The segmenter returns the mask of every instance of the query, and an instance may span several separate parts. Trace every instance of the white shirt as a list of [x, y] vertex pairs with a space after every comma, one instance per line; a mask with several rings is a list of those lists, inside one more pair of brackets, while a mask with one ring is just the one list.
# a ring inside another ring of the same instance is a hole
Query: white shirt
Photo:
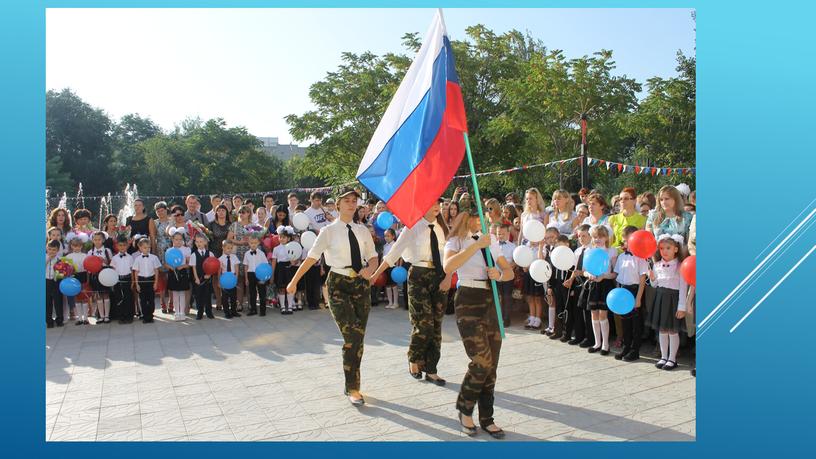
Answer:
[[652, 286], [665, 288], [679, 291], [678, 311], [686, 311], [685, 303], [686, 299], [688, 286], [680, 273], [677, 259], [676, 258], [668, 262], [660, 261], [654, 263], [654, 272], [656, 279], [652, 282]]
[[108, 265], [108, 261], [112, 259], [113, 255], [111, 251], [106, 247], [102, 247], [98, 249], [93, 247], [88, 253], [88, 255], [92, 255], [101, 258], [103, 262], [103, 266]]
[[[474, 253], [456, 272], [459, 280], [488, 280], [485, 261], [480, 249]], [[449, 238], [444, 249], [459, 252], [465, 250], [476, 242], [470, 234], [463, 239], [456, 237]], [[490, 252], [495, 264], [499, 257], [503, 257], [502, 251], [495, 237], [491, 236]]]
[[324, 210], [321, 208], [316, 209], [310, 206], [304, 212], [310, 219], [309, 229], [318, 231], [329, 224], [325, 214]]
[[[240, 261], [237, 256], [238, 255], [232, 254], [223, 254], [219, 259], [221, 265], [221, 269], [224, 273], [228, 272], [232, 272], [234, 274], [238, 275]], [[227, 269], [227, 261], [228, 257], [230, 260], [230, 270]]]
[[510, 241], [504, 241], [506, 242], [499, 241], [499, 245], [501, 249], [503, 255], [505, 259], [510, 263], [513, 259], [513, 252], [516, 247], [514, 243]]
[[325, 255], [326, 265], [341, 268], [351, 267], [351, 256], [347, 225], [351, 227], [353, 233], [357, 240], [361, 253], [361, 259], [365, 267], [367, 260], [378, 257], [370, 230], [364, 225], [351, 222], [347, 224], [338, 218], [333, 222], [325, 227], [320, 232], [313, 246], [308, 253], [308, 258], [319, 260], [321, 255]]
[[413, 227], [404, 229], [400, 234], [396, 242], [384, 260], [392, 267], [401, 256], [407, 263], [426, 262], [432, 262], [430, 225], [434, 226], [433, 230], [437, 238], [440, 258], [444, 258], [445, 241], [444, 232], [436, 222], [429, 222], [426, 218], [421, 218]]
[[614, 243], [615, 235], [614, 237], [614, 232], [608, 221], [608, 215], [604, 215], [598, 224], [591, 223], [591, 216], [587, 217], [583, 220], [582, 224], [590, 225], [590, 227], [601, 225], [607, 229], [609, 236], [610, 245]]
[[76, 272], [79, 273], [85, 272], [84, 268], [83, 263], [87, 255], [81, 252], [72, 252], [65, 256], [73, 261], [76, 266], [77, 270]]
[[266, 254], [259, 248], [255, 250], [255, 254], [253, 255], [251, 250], [247, 250], [244, 256], [243, 264], [247, 265], [247, 272], [252, 272], [254, 273], [257, 266], [263, 263], [267, 263]]
[[[199, 257], [202, 257], [201, 250], [196, 248], [195, 250], [191, 250], [189, 257], [189, 264], [194, 267], [197, 263]], [[209, 250], [205, 248], [203, 252], [204, 252], [203, 257], [205, 259], [213, 255]]]
[[279, 262], [290, 262], [290, 257], [288, 251], [285, 245], [282, 244], [277, 246], [273, 249], [272, 258]]
[[563, 213], [559, 212], [549, 212], [549, 221], [547, 228], [553, 227], [559, 230], [560, 234], [568, 236], [571, 236], [573, 229], [573, 222], [576, 217], [576, 213], [573, 211], [568, 214], [567, 220], [563, 220]]
[[[395, 241], [391, 241], [384, 244], [383, 249], [383, 260], [390, 253], [392, 249], [395, 244]], [[440, 252], [441, 255], [444, 252]]]
[[118, 253], [111, 258], [110, 266], [115, 269], [115, 270], [120, 277], [123, 276], [130, 275], [132, 270], [134, 259], [133, 257], [126, 253]]
[[211, 210], [205, 214], [206, 217], [208, 222], [212, 222], [215, 221], [215, 209], [213, 209]]
[[161, 263], [158, 257], [153, 254], [148, 254], [146, 258], [143, 254], [139, 253], [139, 256], [134, 261], [132, 269], [140, 277], [150, 277], [155, 275], [155, 270], [161, 268]]
[[55, 278], [54, 265], [58, 262], [59, 258], [56, 254], [50, 261], [46, 253], [46, 279], [50, 280], [54, 280]]
[[339, 211], [335, 210], [333, 211], [329, 211], [328, 213], [335, 219], [339, 218]]
[[649, 269], [649, 265], [646, 260], [627, 253], [623, 253], [619, 255], [615, 264], [614, 271], [618, 274], [617, 281], [623, 285], [638, 285], [640, 281], [640, 276], [648, 273]]

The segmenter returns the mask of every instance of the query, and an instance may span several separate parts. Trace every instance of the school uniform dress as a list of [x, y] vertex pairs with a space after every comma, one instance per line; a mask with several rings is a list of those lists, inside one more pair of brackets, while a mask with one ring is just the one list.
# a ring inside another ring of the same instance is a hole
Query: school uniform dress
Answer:
[[[514, 288], [514, 281], [510, 281], [498, 282], [497, 283], [501, 298], [501, 307], [503, 319], [506, 325], [509, 325], [510, 315], [513, 299], [512, 295]], [[505, 259], [509, 261], [513, 260], [513, 252], [516, 246], [513, 242], [507, 241], [499, 241], [500, 248]]]
[[442, 330], [442, 320], [444, 316], [447, 296], [445, 291], [440, 290], [440, 283], [446, 278], [442, 261], [446, 242], [443, 229], [434, 222], [421, 218], [413, 227], [403, 230], [388, 254], [382, 259], [393, 267], [401, 257], [411, 265], [408, 274], [408, 302], [409, 316], [412, 326], [408, 351], [409, 362], [418, 364], [421, 370], [429, 374], [437, 374], [437, 365], [441, 356]]
[[267, 263], [267, 259], [265, 253], [259, 248], [254, 250], [250, 249], [245, 253], [243, 263], [246, 267], [246, 273], [248, 281], [249, 293], [249, 299], [250, 311], [248, 315], [254, 315], [258, 313], [258, 304], [260, 308], [260, 316], [266, 316], [266, 308], [267, 284], [258, 280], [255, 274], [256, 267], [263, 263]]
[[545, 261], [550, 265], [552, 274], [547, 286], [553, 291], [553, 301], [555, 302], [556, 316], [555, 324], [548, 325], [553, 328], [553, 339], [562, 335], [566, 326], [564, 318], [570, 291], [564, 286], [564, 282], [572, 275], [573, 270], [561, 270], [556, 268], [550, 259], [550, 255], [554, 247], [548, 247], [545, 258]]
[[686, 331], [685, 319], [677, 319], [676, 315], [677, 311], [686, 311], [686, 302], [688, 286], [680, 274], [678, 261], [676, 258], [668, 262], [663, 261], [655, 262], [653, 270], [656, 278], [652, 283], [654, 290], [651, 300], [650, 316], [647, 321], [654, 330], [664, 330], [677, 332]]
[[[565, 335], [569, 337], [575, 336], [568, 342], [573, 345], [582, 343], [589, 339], [588, 343], [594, 343], [594, 339], [591, 327], [591, 314], [586, 303], [587, 295], [583, 293], [586, 280], [585, 276], [579, 275], [574, 278], [571, 287], [568, 292], [568, 299], [566, 303], [567, 318], [565, 325]], [[583, 271], [583, 254], [590, 248], [581, 246], [575, 249], [576, 263], [575, 270]]]
[[[93, 248], [86, 254], [90, 256], [92, 255], [100, 258], [103, 263], [103, 269], [109, 266], [113, 256], [112, 252], [104, 246], [98, 249]], [[94, 274], [88, 273], [88, 280], [91, 291], [95, 293], [106, 294], [110, 294], [112, 289], [109, 287], [103, 286], [99, 281], [98, 273]]]
[[[606, 303], [606, 298], [609, 292], [615, 288], [616, 284], [615, 280], [609, 279], [604, 279], [600, 281], [593, 281], [589, 280], [585, 283], [586, 303], [589, 310], [608, 310]], [[617, 257], [618, 251], [614, 248], [606, 248], [610, 260]], [[606, 272], [611, 272], [613, 265], [611, 265]]]
[[[240, 317], [240, 315], [237, 311], [237, 286], [230, 289], [226, 289], [222, 287], [221, 302], [226, 318], [236, 317]], [[230, 272], [236, 275], [238, 282], [242, 281], [239, 276], [238, 278], [240, 261], [235, 254], [222, 254], [219, 258], [222, 273]]]
[[56, 274], [53, 266], [59, 261], [59, 256], [54, 256], [50, 260], [46, 254], [45, 280], [46, 278], [46, 305], [45, 310], [47, 327], [50, 328], [54, 326], [54, 316], [56, 316], [56, 326], [62, 326], [64, 321], [64, 314], [62, 302], [63, 302], [56, 278]]
[[134, 301], [131, 288], [132, 282], [132, 270], [134, 258], [129, 253], [117, 253], [111, 260], [111, 266], [116, 272], [119, 277], [119, 281], [113, 288], [111, 313], [110, 315], [112, 319], [118, 319], [123, 322], [132, 322], [134, 313]]
[[155, 309], [155, 298], [154, 283], [156, 280], [155, 275], [157, 270], [162, 266], [161, 262], [157, 256], [153, 254], [139, 254], [134, 261], [132, 269], [136, 275], [139, 288], [139, 298], [141, 307], [143, 323], [149, 323], [153, 322], [153, 316]]
[[[483, 248], [472, 255], [456, 272], [459, 280], [459, 287], [455, 296], [455, 311], [457, 324], [465, 349], [470, 361], [457, 398], [456, 407], [463, 415], [472, 416], [475, 406], [479, 408], [479, 424], [484, 428], [493, 424], [494, 398], [496, 375], [502, 341], [490, 283], [487, 274], [486, 253]], [[476, 242], [471, 234], [463, 238], [453, 237], [447, 241], [445, 249], [461, 252]], [[494, 260], [503, 257], [500, 245], [494, 240], [488, 247]]]
[[[167, 289], [171, 291], [185, 291], [190, 290], [191, 283], [190, 280], [190, 272], [189, 268], [183, 268], [179, 269], [177, 268], [168, 270], [168, 276]], [[191, 253], [190, 248], [183, 246], [177, 249], [182, 252], [183, 255], [184, 265], [189, 264], [189, 260]], [[182, 310], [184, 305], [177, 305], [173, 307], [177, 307], [182, 306]]]
[[351, 222], [347, 223], [338, 218], [332, 223], [322, 229], [307, 257], [318, 261], [323, 254], [327, 265], [332, 267], [327, 279], [327, 285], [329, 297], [329, 308], [343, 338], [342, 352], [346, 391], [360, 390], [360, 365], [364, 348], [364, 337], [371, 304], [369, 281], [359, 275], [359, 271], [364, 267], [367, 261], [377, 257], [372, 237], [365, 225]]
[[[383, 274], [386, 278], [386, 286], [393, 286], [397, 284], [391, 279], [391, 273], [394, 267], [390, 266], [384, 270]], [[395, 243], [395, 241], [384, 243], [382, 253], [382, 258], [384, 261], [392, 249]]]
[[195, 297], [197, 310], [197, 319], [201, 319], [205, 313], [208, 318], [214, 318], [212, 311], [213, 282], [212, 277], [207, 278], [203, 268], [204, 261], [209, 257], [214, 255], [207, 249], [202, 250], [196, 249], [191, 252], [190, 259], [190, 265], [194, 271], [194, 276], [197, 275], [200, 282], [199, 284], [195, 284], [193, 276], [193, 289]]
[[[648, 274], [649, 268], [649, 264], [645, 259], [634, 256], [631, 252], [627, 251], [621, 254], [617, 258], [614, 270], [618, 275], [616, 279], [620, 288], [624, 288], [628, 290], [637, 298], [641, 276]], [[642, 323], [641, 308], [635, 308], [629, 313], [621, 316], [623, 331], [622, 341], [623, 347], [622, 354], [626, 354], [633, 351], [638, 355], [641, 344], [642, 334]]]

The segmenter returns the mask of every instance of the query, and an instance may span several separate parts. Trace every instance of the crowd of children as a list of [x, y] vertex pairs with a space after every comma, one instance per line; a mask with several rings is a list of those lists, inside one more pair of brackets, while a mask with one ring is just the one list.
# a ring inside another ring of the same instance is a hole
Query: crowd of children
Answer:
[[[275, 307], [286, 316], [304, 308], [319, 309], [327, 297], [324, 284], [329, 267], [319, 262], [305, 274], [296, 294], [287, 294], [286, 287], [308, 251], [291, 252], [289, 242], [299, 242], [304, 230], [316, 233], [339, 216], [333, 202], [317, 192], [310, 194], [308, 206], [300, 203], [298, 195], [290, 192], [285, 203], [277, 204], [274, 194], [263, 195], [261, 207], [240, 196], [211, 195], [209, 212], [203, 214], [197, 196], [187, 196], [183, 206], [156, 202], [154, 219], [146, 214], [144, 201], [136, 199], [134, 215], [120, 223], [114, 214], [100, 219], [102, 229], [94, 229], [90, 210], [56, 208], [48, 216], [46, 254], [46, 323], [49, 328], [73, 321], [79, 325], [133, 322], [134, 317], [151, 324], [157, 300], [165, 319], [186, 320], [193, 308], [197, 319], [214, 318], [214, 309], [223, 311], [224, 318], [267, 314], [267, 307]], [[656, 193], [636, 194], [633, 188], [626, 188], [609, 200], [596, 191], [583, 189], [574, 195], [564, 190], [555, 191], [549, 204], [535, 187], [523, 194], [509, 193], [503, 199], [486, 199], [483, 208], [492, 234], [497, 238], [506, 260], [513, 263], [516, 246], [530, 246], [536, 258], [549, 261], [553, 270], [548, 282], [537, 282], [526, 269], [514, 264], [515, 280], [499, 284], [504, 324], [509, 327], [515, 307], [526, 302], [528, 315], [523, 327], [601, 355], [609, 354], [613, 346], [621, 349], [614, 357], [628, 362], [640, 359], [642, 341], [656, 341], [658, 367], [669, 371], [677, 366], [677, 354], [682, 340], [693, 350], [694, 322], [693, 316], [694, 288], [687, 286], [678, 269], [684, 257], [696, 251], [695, 193], [684, 185], [663, 187]], [[383, 230], [374, 222], [388, 207], [380, 200], [361, 201], [353, 220], [368, 226], [380, 257], [388, 255], [403, 227], [397, 222]], [[406, 287], [391, 280], [390, 269], [378, 280], [372, 280], [372, 305], [385, 302], [388, 310], [406, 306]], [[440, 221], [447, 226], [474, 205], [466, 189], [458, 187], [452, 198], [442, 199]], [[654, 233], [659, 248], [650, 260], [635, 257], [627, 248], [627, 237], [641, 228]], [[607, 293], [618, 286], [631, 291], [637, 302], [634, 311], [623, 316], [611, 314], [606, 304]], [[595, 277], [582, 269], [583, 254], [590, 248], [604, 248], [611, 262], [606, 273]], [[573, 250], [578, 264], [568, 271], [556, 269], [549, 256], [559, 245]], [[540, 220], [547, 228], [543, 241], [531, 242], [524, 235], [525, 222]], [[116, 282], [101, 282], [102, 270], [86, 271], [85, 262], [88, 256], [100, 258], [103, 270], [115, 270]], [[84, 286], [80, 294], [67, 297], [60, 292], [60, 280], [73, 276]], [[171, 247], [182, 253], [183, 263], [172, 267], [165, 258], [165, 251]], [[220, 274], [233, 273], [239, 282], [230, 289], [220, 286]], [[256, 267], [269, 262], [273, 275], [269, 280], [256, 275]], [[205, 269], [205, 261], [212, 256], [219, 261], [216, 275]], [[308, 220], [308, 228], [295, 230], [295, 220], [301, 212]], [[456, 285], [449, 290], [449, 314]], [[408, 266], [401, 259], [396, 265]]]

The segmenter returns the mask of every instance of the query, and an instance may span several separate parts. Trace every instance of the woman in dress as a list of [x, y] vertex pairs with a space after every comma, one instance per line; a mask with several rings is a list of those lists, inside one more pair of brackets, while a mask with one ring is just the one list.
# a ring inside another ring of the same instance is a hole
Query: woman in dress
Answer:
[[156, 238], [156, 228], [154, 223], [145, 211], [145, 205], [142, 199], [138, 198], [134, 200], [134, 215], [126, 218], [126, 226], [130, 227], [130, 231], [132, 239], [131, 247], [128, 248], [128, 253], [133, 253], [138, 251], [137, 245], [137, 240], [136, 236], [149, 236], [152, 245]]
[[[156, 233], [156, 238], [151, 240], [154, 254], [158, 256], [162, 265], [159, 275], [165, 279], [164, 286], [166, 282], [167, 271], [164, 267], [164, 256], [165, 252], [171, 245], [171, 240], [167, 230], [171, 223], [171, 220], [168, 215], [168, 207], [165, 201], [159, 201], [154, 206], [154, 210], [157, 217], [153, 222]], [[167, 313], [167, 300], [168, 292], [166, 288], [160, 294], [160, 299], [161, 309], [163, 313]]]

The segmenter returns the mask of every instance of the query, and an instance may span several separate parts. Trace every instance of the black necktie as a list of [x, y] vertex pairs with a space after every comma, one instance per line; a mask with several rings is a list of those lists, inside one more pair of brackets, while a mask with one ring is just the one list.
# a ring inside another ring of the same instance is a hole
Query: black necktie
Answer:
[[585, 249], [581, 251], [581, 253], [578, 258], [576, 264], [576, 269], [579, 270], [583, 270], [583, 266], [582, 265], [584, 253], [586, 252], [586, 249]]
[[440, 276], [444, 274], [444, 270], [442, 265], [441, 258], [438, 245], [439, 245], [437, 236], [434, 230], [434, 224], [429, 224], [428, 227], [430, 230], [430, 239], [432, 260], [435, 268], [436, 273]]
[[362, 268], [362, 261], [361, 257], [359, 244], [356, 237], [353, 232], [350, 224], [347, 224], [348, 232], [349, 243], [351, 256], [351, 267], [355, 272], [359, 272]]
[[628, 255], [631, 256], [633, 255], [630, 251], [626, 250], [625, 252], [624, 250], [624, 255]]
[[[485, 266], [488, 266], [487, 259], [486, 249], [480, 249], [480, 251], [484, 260], [485, 264]], [[472, 237], [475, 241], [479, 239], [479, 236], [477, 235], [473, 235]]]
[[251, 249], [250, 254], [254, 256], [256, 254], [256, 250], [252, 250]]
[[231, 256], [228, 255], [227, 258], [227, 272], [231, 272]]
[[149, 255], [142, 255], [143, 258], [149, 258]]
[[125, 256], [125, 254], [120, 254], [120, 258], [124, 258]]

